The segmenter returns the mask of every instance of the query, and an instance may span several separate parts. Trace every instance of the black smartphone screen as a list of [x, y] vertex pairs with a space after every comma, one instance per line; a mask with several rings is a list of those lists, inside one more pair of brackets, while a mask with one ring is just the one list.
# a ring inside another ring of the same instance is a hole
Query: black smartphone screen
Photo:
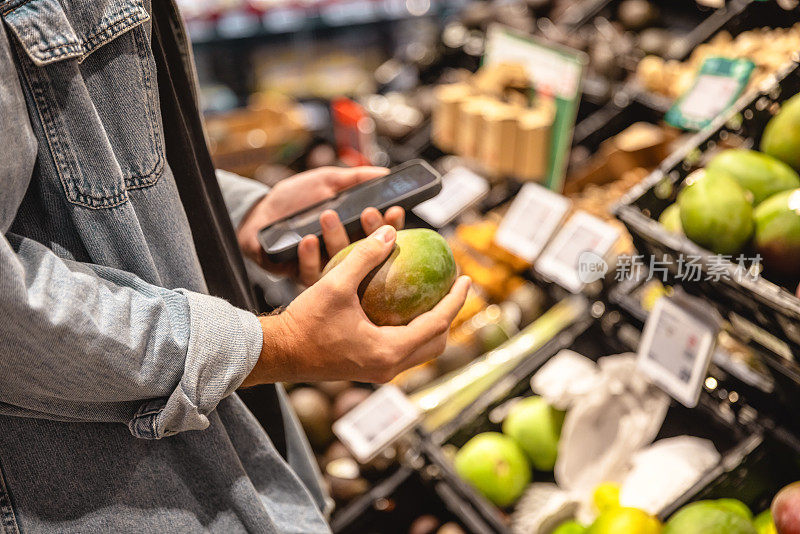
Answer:
[[262, 230], [259, 237], [262, 245], [269, 255], [297, 245], [303, 236], [311, 234], [321, 235], [319, 217], [322, 212], [329, 209], [336, 211], [344, 226], [359, 220], [362, 211], [368, 207], [375, 207], [382, 211], [421, 191], [438, 182], [440, 178], [428, 165], [418, 163], [405, 166], [388, 175], [353, 187], [342, 192], [335, 197], [315, 205], [297, 214], [276, 223]]

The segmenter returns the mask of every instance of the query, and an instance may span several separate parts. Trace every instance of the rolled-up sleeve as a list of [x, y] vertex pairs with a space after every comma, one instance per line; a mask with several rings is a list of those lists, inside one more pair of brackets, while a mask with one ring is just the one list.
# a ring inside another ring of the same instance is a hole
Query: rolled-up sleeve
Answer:
[[136, 437], [155, 439], [188, 430], [198, 430], [208, 427], [208, 416], [222, 399], [238, 388], [254, 366], [260, 354], [263, 336], [257, 317], [220, 299], [182, 289], [170, 290], [154, 286], [125, 271], [61, 259], [41, 243], [9, 234], [0, 243], [0, 345], [0, 413], [69, 421], [125, 422]]
[[251, 179], [245, 178], [233, 173], [219, 169], [217, 169], [216, 174], [219, 185], [234, 228], [238, 228], [244, 218], [254, 205], [270, 191], [269, 187], [261, 183]]
[[205, 295], [181, 291], [188, 300], [190, 330], [187, 353], [182, 376], [178, 386], [167, 399], [159, 399], [142, 405], [129, 424], [132, 433], [138, 437], [155, 438], [171, 435], [183, 430], [200, 429], [208, 426], [207, 416], [216, 406], [219, 400], [231, 394], [243, 381], [255, 365], [261, 350], [263, 339], [259, 321], [253, 314], [236, 308], [223, 300]]

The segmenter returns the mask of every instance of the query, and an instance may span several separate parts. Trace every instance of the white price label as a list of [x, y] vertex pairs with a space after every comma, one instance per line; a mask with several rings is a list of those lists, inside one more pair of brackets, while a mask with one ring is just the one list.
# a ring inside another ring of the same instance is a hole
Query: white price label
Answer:
[[685, 406], [692, 408], [696, 406], [714, 349], [717, 335], [717, 328], [698, 314], [679, 305], [671, 298], [660, 298], [648, 317], [638, 351], [637, 367], [656, 384]]
[[585, 285], [603, 278], [608, 270], [606, 256], [619, 237], [619, 232], [617, 228], [585, 212], [579, 211], [574, 214], [557, 234], [546, 248], [534, 266], [537, 271], [549, 277], [573, 293], [579, 293]]
[[519, 257], [532, 263], [540, 254], [550, 238], [564, 218], [570, 208], [570, 201], [565, 197], [536, 184], [529, 183], [524, 185], [516, 196], [501, 223], [495, 237], [496, 244]]
[[411, 211], [434, 227], [439, 228], [443, 227], [465, 210], [479, 201], [488, 193], [490, 186], [486, 179], [463, 167], [458, 167], [443, 175], [442, 180], [442, 189], [438, 195], [416, 206]]
[[359, 462], [366, 463], [408, 431], [422, 419], [422, 412], [395, 386], [386, 384], [332, 425], [333, 431]]
[[694, 120], [712, 119], [725, 110], [740, 90], [741, 84], [737, 79], [726, 76], [710, 74], [700, 74], [697, 79], [695, 84], [690, 93], [685, 96], [679, 107], [681, 112], [687, 117]]

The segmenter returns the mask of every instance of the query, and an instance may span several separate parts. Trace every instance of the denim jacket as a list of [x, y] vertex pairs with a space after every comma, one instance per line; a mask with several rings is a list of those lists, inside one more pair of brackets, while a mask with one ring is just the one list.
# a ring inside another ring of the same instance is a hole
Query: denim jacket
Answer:
[[[255, 364], [261, 350], [263, 334], [256, 316], [208, 293], [185, 212], [165, 152], [155, 61], [151, 47], [151, 6], [148, 0], [0, 0], [0, 397], [0, 532], [327, 532], [320, 510], [323, 500], [307, 445], [289, 409], [282, 412], [287, 428], [287, 460], [280, 456], [265, 432], [234, 392]], [[267, 191], [254, 183], [221, 172], [219, 182], [234, 223]], [[189, 51], [175, 6], [170, 3], [172, 30]]]

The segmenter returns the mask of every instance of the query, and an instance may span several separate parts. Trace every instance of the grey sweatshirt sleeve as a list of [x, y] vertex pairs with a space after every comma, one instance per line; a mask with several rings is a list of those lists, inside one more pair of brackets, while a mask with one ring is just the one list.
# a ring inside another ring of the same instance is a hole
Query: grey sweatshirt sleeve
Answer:
[[216, 174], [219, 185], [227, 208], [234, 226], [234, 228], [238, 228], [244, 218], [257, 201], [263, 198], [271, 189], [267, 186], [254, 180], [242, 177], [234, 173], [217, 169]]
[[0, 414], [70, 421], [117, 422], [127, 424], [134, 436], [152, 439], [209, 426], [208, 414], [242, 383], [258, 359], [263, 340], [259, 321], [253, 314], [240, 310], [220, 299], [184, 290], [169, 290], [149, 284], [129, 272], [63, 259], [38, 241], [14, 234], [9, 230], [33, 175], [37, 147], [2, 24], [0, 29], [0, 146], [7, 147], [0, 170], [0, 400]]

